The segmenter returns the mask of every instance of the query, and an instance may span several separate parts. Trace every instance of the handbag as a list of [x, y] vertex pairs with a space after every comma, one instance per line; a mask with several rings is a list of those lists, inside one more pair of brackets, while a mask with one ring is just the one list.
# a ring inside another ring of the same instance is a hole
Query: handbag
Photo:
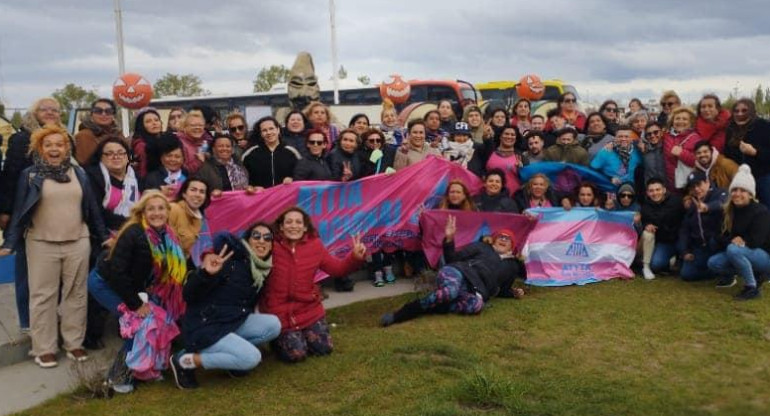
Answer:
[[[684, 188], [687, 184], [688, 177], [695, 168], [688, 166], [680, 160], [677, 160], [677, 164], [675, 170], [675, 188], [680, 189]], [[690, 134], [678, 145], [683, 147], [688, 140], [693, 137], [693, 134]]]

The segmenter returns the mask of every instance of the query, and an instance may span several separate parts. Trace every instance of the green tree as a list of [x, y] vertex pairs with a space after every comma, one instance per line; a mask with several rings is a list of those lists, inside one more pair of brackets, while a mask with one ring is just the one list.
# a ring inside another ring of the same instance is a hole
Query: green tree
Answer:
[[73, 83], [69, 83], [62, 88], [57, 90], [52, 93], [52, 97], [58, 101], [62, 109], [61, 117], [62, 123], [66, 124], [68, 120], [70, 111], [73, 108], [77, 109], [78, 108], [89, 107], [93, 101], [97, 100], [99, 96], [95, 90], [88, 90]]
[[153, 93], [155, 98], [170, 96], [189, 97], [209, 95], [211, 91], [205, 90], [202, 86], [202, 81], [198, 76], [191, 74], [182, 75], [167, 73], [164, 76], [157, 80], [153, 86]]
[[761, 111], [765, 101], [764, 92], [764, 91], [761, 84], [756, 87], [754, 95], [754, 99], [755, 105], [758, 111]]
[[360, 84], [366, 85], [370, 85], [371, 79], [370, 81], [370, 77], [366, 75], [362, 75], [357, 78], [357, 80], [362, 83]]
[[261, 68], [253, 82], [253, 92], [263, 92], [268, 91], [276, 84], [288, 82], [290, 71], [291, 70], [283, 65], [272, 65], [269, 67], [265, 67]]
[[23, 119], [22, 113], [18, 110], [16, 110], [13, 114], [10, 121], [13, 126], [17, 129], [21, 127]]

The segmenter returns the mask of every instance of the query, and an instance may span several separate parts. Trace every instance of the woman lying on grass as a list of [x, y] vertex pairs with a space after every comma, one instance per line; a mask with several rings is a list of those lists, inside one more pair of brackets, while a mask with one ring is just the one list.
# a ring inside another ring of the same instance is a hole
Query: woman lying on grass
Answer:
[[393, 313], [386, 313], [381, 319], [381, 325], [386, 326], [406, 321], [427, 313], [442, 313], [451, 312], [463, 314], [480, 314], [484, 304], [493, 296], [510, 297], [523, 297], [523, 289], [511, 288], [515, 278], [518, 274], [518, 264], [513, 254], [514, 240], [514, 233], [506, 229], [498, 230], [488, 239], [465, 246], [460, 252], [455, 252], [454, 239], [456, 232], [456, 218], [449, 215], [445, 229], [445, 238], [443, 244], [444, 256], [448, 264], [440, 269], [436, 281], [437, 288], [422, 298], [409, 302]]

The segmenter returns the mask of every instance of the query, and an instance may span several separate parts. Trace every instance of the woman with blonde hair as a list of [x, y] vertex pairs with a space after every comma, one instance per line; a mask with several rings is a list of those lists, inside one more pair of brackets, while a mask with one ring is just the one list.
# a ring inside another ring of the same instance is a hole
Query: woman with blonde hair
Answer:
[[57, 366], [58, 335], [61, 331], [66, 356], [75, 361], [84, 361], [89, 358], [82, 345], [85, 337], [87, 310], [87, 293], [86, 285], [91, 247], [90, 238], [106, 243], [107, 234], [86, 173], [79, 167], [71, 164], [72, 148], [66, 129], [58, 125], [47, 125], [31, 133], [30, 151], [34, 164], [20, 173], [16, 190], [13, 219], [6, 233], [0, 256], [7, 255], [23, 243], [28, 260], [30, 331], [35, 362], [44, 369]]
[[184, 168], [192, 175], [200, 170], [207, 158], [207, 155], [211, 145], [211, 136], [205, 131], [206, 120], [202, 112], [196, 110], [188, 112], [182, 122], [180, 131], [176, 132], [176, 136], [182, 144], [182, 148], [184, 156]]
[[477, 211], [476, 207], [473, 201], [468, 188], [462, 180], [454, 179], [449, 182], [445, 195], [440, 202], [437, 208], [442, 209], [466, 211]]
[[302, 111], [314, 129], [315, 128], [324, 131], [329, 139], [329, 142], [327, 150], [331, 150], [332, 146], [336, 143], [339, 132], [338, 127], [333, 124], [333, 117], [330, 110], [325, 104], [315, 101], [317, 102], [312, 102]]
[[663, 146], [663, 151], [668, 189], [684, 189], [687, 177], [695, 165], [695, 145], [703, 139], [695, 129], [696, 115], [692, 110], [686, 107], [679, 107], [670, 112], [670, 117], [664, 137]]
[[[17, 181], [22, 171], [33, 164], [29, 150], [31, 134], [43, 125], [50, 124], [63, 127], [60, 116], [61, 108], [57, 100], [52, 97], [43, 97], [34, 102], [22, 118], [22, 125], [18, 131], [9, 138], [2, 171], [0, 175], [0, 229], [7, 229], [13, 209], [16, 192]], [[17, 254], [15, 258], [15, 294], [21, 332], [29, 332], [29, 292], [27, 278], [27, 266], [23, 243], [17, 249]]]
[[[187, 267], [183, 250], [175, 232], [169, 224], [170, 204], [166, 197], [158, 190], [147, 190], [132, 208], [128, 219], [118, 233], [109, 253], [100, 259], [88, 278], [88, 291], [95, 299], [112, 314], [118, 317], [122, 315], [121, 310], [131, 311], [143, 318], [150, 314], [151, 310], [150, 302], [166, 311], [169, 317], [176, 321], [186, 311], [182, 295], [182, 288], [186, 277]], [[125, 372], [116, 370], [120, 367], [125, 367], [125, 362], [119, 358], [110, 373], [109, 380], [115, 390], [124, 393], [133, 391], [132, 377], [123, 378]], [[123, 352], [130, 351], [132, 342], [128, 339]]]
[[662, 95], [660, 101], [661, 108], [662, 110], [658, 116], [657, 122], [665, 126], [669, 121], [670, 115], [674, 109], [681, 106], [681, 99], [675, 91], [671, 90], [666, 90]]

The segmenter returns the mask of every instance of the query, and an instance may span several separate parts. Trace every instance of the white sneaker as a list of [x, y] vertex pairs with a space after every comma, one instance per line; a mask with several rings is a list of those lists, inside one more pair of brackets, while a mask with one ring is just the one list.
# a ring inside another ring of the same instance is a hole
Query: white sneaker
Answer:
[[657, 277], [655, 275], [649, 267], [649, 265], [644, 265], [642, 273], [645, 280], [653, 280]]

